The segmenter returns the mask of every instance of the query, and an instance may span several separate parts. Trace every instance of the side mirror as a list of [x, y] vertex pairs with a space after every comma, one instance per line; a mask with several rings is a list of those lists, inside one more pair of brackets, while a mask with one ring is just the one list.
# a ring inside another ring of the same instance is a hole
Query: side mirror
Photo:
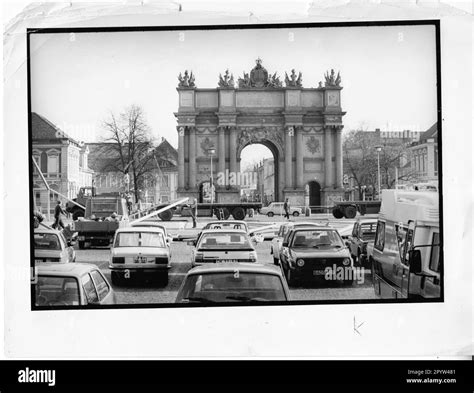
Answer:
[[409, 260], [410, 272], [412, 273], [419, 274], [422, 272], [422, 268], [421, 251], [416, 249], [409, 251]]

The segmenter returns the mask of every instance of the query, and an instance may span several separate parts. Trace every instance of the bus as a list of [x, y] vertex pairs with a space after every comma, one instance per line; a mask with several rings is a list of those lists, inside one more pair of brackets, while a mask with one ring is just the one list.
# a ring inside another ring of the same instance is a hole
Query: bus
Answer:
[[369, 260], [372, 267], [373, 283], [376, 296], [380, 298], [413, 299], [441, 298], [442, 258], [439, 219], [439, 196], [437, 192], [425, 191], [383, 190], [381, 208], [378, 219], [374, 244]]

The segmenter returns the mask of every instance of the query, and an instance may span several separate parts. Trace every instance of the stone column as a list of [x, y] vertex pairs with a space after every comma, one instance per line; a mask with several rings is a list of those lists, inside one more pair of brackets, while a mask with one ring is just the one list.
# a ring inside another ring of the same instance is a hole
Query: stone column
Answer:
[[184, 153], [185, 147], [185, 138], [184, 133], [185, 135], [184, 127], [180, 126], [179, 128], [178, 126], [178, 188], [182, 190], [185, 186], [185, 151]]
[[342, 137], [342, 127], [338, 127], [336, 131], [335, 139], [336, 149], [336, 188], [343, 188], [343, 160]]
[[285, 134], [285, 176], [286, 188], [293, 188], [292, 164], [292, 140], [294, 133], [294, 127], [287, 127]]
[[332, 135], [330, 127], [325, 127], [324, 139], [325, 145], [324, 151], [325, 171], [325, 187], [333, 187], [332, 172], [332, 144], [331, 137]]
[[218, 172], [225, 174], [225, 162], [226, 156], [225, 152], [226, 148], [225, 143], [225, 127], [219, 127], [218, 130]]
[[189, 187], [193, 189], [196, 187], [196, 131], [195, 127], [190, 126], [189, 129]]
[[304, 170], [304, 164], [303, 159], [304, 155], [303, 146], [303, 127], [295, 127], [296, 131], [296, 184], [297, 188], [304, 188], [304, 178], [303, 174]]
[[234, 127], [230, 127], [229, 132], [229, 151], [230, 157], [229, 168], [231, 173], [237, 173], [238, 169], [237, 168], [237, 129]]

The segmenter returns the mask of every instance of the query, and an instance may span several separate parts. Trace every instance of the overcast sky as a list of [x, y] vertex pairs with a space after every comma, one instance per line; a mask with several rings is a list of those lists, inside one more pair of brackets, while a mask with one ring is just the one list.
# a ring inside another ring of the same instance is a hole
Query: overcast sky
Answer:
[[235, 79], [254, 68], [256, 58], [260, 57], [265, 68], [272, 73], [277, 72], [284, 81], [284, 74], [293, 68], [303, 73], [303, 87], [317, 87], [319, 81], [324, 81], [324, 73], [331, 68], [342, 73], [342, 109], [347, 112], [343, 119], [346, 130], [358, 128], [362, 123], [369, 129], [382, 128], [396, 131], [407, 129], [424, 131], [436, 121], [436, 92], [435, 31], [433, 26], [397, 26], [393, 27], [352, 27], [252, 30], [186, 31], [183, 38], [179, 31], [165, 32], [128, 32], [31, 35], [31, 50], [32, 110], [47, 118], [73, 137], [87, 141], [101, 140], [100, 124], [110, 111], [117, 113], [133, 103], [142, 106], [154, 136], [166, 138], [177, 147], [176, 119], [173, 114], [178, 108], [177, 75], [187, 69], [194, 71], [198, 88], [217, 88], [218, 75], [229, 68]]

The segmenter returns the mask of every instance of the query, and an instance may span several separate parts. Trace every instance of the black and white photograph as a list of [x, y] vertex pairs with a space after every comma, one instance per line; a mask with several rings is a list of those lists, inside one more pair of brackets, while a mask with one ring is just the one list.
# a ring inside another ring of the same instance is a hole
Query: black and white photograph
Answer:
[[[6, 369], [7, 387], [61, 387], [71, 379], [83, 387], [97, 379], [129, 386], [190, 383], [251, 384], [255, 378], [266, 382], [353, 387], [365, 384], [417, 384], [465, 386], [468, 372], [450, 360], [472, 360], [472, 217], [472, 7], [458, 6], [447, 0], [215, 1], [128, 0], [119, 2], [47, 2], [12, 5], [4, 18], [3, 121], [0, 240], [4, 264], [0, 263], [0, 334], [3, 338], [0, 358], [15, 360]], [[105, 360], [85, 367], [67, 360]], [[239, 360], [261, 360], [248, 366]]]
[[144, 29], [29, 30], [31, 187], [34, 229], [32, 235], [32, 309], [124, 305], [257, 305], [395, 300], [400, 301], [443, 301], [443, 237], [440, 225], [441, 131], [439, 121], [437, 37], [440, 25], [432, 20], [405, 24], [256, 26], [177, 29]]

